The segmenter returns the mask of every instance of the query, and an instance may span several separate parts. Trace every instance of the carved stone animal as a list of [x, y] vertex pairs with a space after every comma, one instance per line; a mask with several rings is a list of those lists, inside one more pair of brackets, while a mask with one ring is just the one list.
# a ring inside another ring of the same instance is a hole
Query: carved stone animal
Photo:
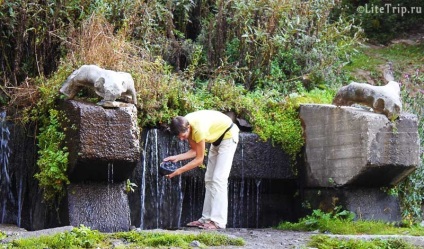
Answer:
[[113, 102], [118, 99], [123, 99], [127, 102], [137, 104], [136, 92], [133, 79], [129, 73], [123, 72], [119, 72], [103, 69], [95, 65], [83, 65], [72, 73], [61, 87], [60, 92], [66, 95], [69, 99], [73, 99], [82, 87], [87, 87], [93, 89], [97, 94], [103, 98], [102, 102], [109, 101]]
[[375, 86], [365, 83], [359, 83], [353, 82], [346, 86], [341, 87], [333, 100], [333, 104], [337, 106], [350, 106], [354, 104], [358, 104], [366, 106], [372, 108], [374, 112], [379, 113], [386, 115], [389, 119], [393, 120], [397, 118], [402, 110], [402, 106], [400, 94], [400, 87], [398, 83], [394, 81], [389, 81], [387, 85], [381, 86]]

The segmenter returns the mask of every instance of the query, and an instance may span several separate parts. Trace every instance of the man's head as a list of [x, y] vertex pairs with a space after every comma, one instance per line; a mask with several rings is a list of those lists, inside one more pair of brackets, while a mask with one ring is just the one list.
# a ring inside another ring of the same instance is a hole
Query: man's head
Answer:
[[188, 121], [185, 117], [179, 116], [177, 116], [171, 120], [170, 127], [170, 131], [172, 135], [178, 136], [181, 140], [188, 139], [188, 138], [190, 131], [190, 125]]

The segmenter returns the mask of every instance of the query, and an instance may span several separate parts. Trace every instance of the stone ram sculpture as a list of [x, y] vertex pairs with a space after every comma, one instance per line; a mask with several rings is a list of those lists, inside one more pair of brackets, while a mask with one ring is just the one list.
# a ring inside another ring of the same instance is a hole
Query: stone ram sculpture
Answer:
[[365, 83], [361, 83], [353, 82], [346, 86], [341, 87], [333, 100], [333, 104], [337, 106], [350, 106], [354, 104], [358, 104], [366, 106], [372, 108], [374, 112], [383, 114], [387, 116], [391, 121], [397, 118], [402, 110], [402, 106], [400, 94], [400, 87], [398, 83], [394, 81], [389, 81], [387, 85], [381, 86], [375, 86]]
[[122, 99], [127, 102], [137, 104], [136, 92], [133, 79], [129, 73], [123, 72], [119, 72], [103, 69], [95, 65], [83, 65], [72, 73], [61, 87], [60, 92], [67, 96], [69, 99], [73, 99], [78, 92], [83, 87], [93, 88], [97, 95], [101, 96], [104, 99], [98, 103], [99, 105], [110, 106], [118, 106], [114, 104], [116, 99]]

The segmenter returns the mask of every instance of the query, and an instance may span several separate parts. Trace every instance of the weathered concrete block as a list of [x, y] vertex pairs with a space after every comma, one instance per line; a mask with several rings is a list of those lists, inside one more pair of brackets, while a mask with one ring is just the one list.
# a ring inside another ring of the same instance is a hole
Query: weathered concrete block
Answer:
[[300, 109], [300, 116], [303, 123], [306, 142], [305, 147], [305, 153], [304, 178], [306, 187], [330, 187], [347, 185], [364, 186], [389, 186], [394, 185], [415, 170], [419, 163], [419, 148], [418, 121], [415, 115], [404, 113], [394, 123], [390, 122], [386, 116], [366, 111], [360, 108], [348, 107], [338, 107], [331, 105], [302, 105]]
[[130, 227], [130, 211], [127, 194], [124, 191], [124, 183], [95, 183], [81, 183], [75, 184], [71, 183], [68, 187], [68, 204], [70, 225], [77, 227], [82, 224], [92, 229], [101, 231], [102, 232], [109, 232], [128, 231]]
[[106, 109], [91, 103], [85, 103], [72, 100], [68, 100], [63, 103], [63, 109], [67, 115], [68, 121], [66, 132], [66, 142], [69, 152], [69, 168], [68, 170], [71, 181], [86, 180], [114, 180], [116, 181], [125, 180], [129, 177], [140, 158], [139, 130], [137, 124], [137, 111], [135, 106], [123, 107], [111, 109]]

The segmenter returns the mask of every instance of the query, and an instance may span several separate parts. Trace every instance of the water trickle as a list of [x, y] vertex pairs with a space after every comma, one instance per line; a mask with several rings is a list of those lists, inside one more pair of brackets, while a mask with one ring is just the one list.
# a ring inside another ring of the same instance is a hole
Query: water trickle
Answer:
[[109, 183], [113, 184], [114, 182], [114, 174], [113, 163], [108, 163], [108, 172], [107, 179], [108, 183]]
[[[144, 229], [144, 224], [145, 204], [145, 198], [146, 180], [145, 182], [146, 174], [146, 160], [147, 142], [145, 142], [144, 145], [145, 145], [142, 152], [142, 174], [140, 188], [140, 201], [141, 205], [140, 218], [140, 228], [143, 229]], [[149, 139], [150, 130], [149, 132], [148, 130], [146, 137], [146, 141], [150, 140]]]
[[259, 207], [260, 200], [260, 190], [262, 179], [255, 179], [256, 187], [256, 227], [259, 227], [259, 222], [260, 206]]
[[23, 176], [24, 175], [20, 174], [19, 179], [18, 200], [18, 207], [17, 222], [17, 226], [20, 227], [21, 227], [22, 208], [23, 202]]
[[14, 198], [10, 189], [11, 187], [11, 182], [9, 174], [9, 158], [11, 152], [9, 146], [10, 132], [6, 122], [6, 111], [1, 111], [0, 116], [0, 158], [1, 171], [0, 178], [1, 196], [2, 200], [1, 205], [2, 205], [1, 210], [2, 211], [1, 218], [1, 223], [5, 222], [6, 217], [7, 213], [7, 208], [8, 200], [13, 201]]
[[[181, 212], [183, 199], [182, 188], [182, 180], [180, 176], [170, 180], [164, 177], [159, 174], [158, 167], [165, 157], [181, 153], [179, 146], [175, 143], [175, 139], [169, 136], [167, 137], [161, 134], [161, 130], [154, 129], [147, 131], [144, 143], [144, 150], [142, 154], [142, 171], [140, 194], [140, 227], [143, 229], [168, 228], [174, 228], [180, 226], [181, 218]], [[178, 166], [181, 167], [181, 162]]]

